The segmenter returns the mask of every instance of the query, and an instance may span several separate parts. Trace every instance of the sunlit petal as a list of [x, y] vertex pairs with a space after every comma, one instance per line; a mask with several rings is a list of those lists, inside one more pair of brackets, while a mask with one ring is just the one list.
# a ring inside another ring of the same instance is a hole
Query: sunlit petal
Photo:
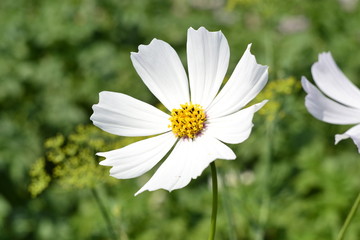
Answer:
[[248, 47], [236, 67], [233, 73], [227, 83], [216, 97], [212, 103], [208, 108], [208, 114], [214, 117], [219, 117], [227, 115], [235, 112], [241, 109], [255, 97], [263, 88], [267, 82], [268, 78], [268, 67], [261, 65], [256, 62], [255, 56], [250, 53], [250, 44]]
[[349, 138], [351, 138], [356, 145], [358, 149], [359, 154], [360, 152], [360, 124], [357, 125], [351, 128], [343, 134], [337, 134], [335, 137], [335, 144], [336, 144], [340, 141]]
[[267, 100], [263, 101], [263, 102], [256, 104], [232, 114], [226, 116], [213, 119], [209, 119], [207, 127], [208, 129], [207, 133], [224, 142], [232, 144], [240, 143], [246, 140], [249, 136], [251, 132], [253, 125], [252, 120], [255, 113], [257, 111], [263, 106], [264, 106]]
[[170, 45], [163, 41], [154, 38], [149, 45], [140, 45], [137, 53], [131, 53], [131, 59], [136, 70], [139, 75], [150, 90], [168, 110], [179, 107], [179, 105], [189, 101], [189, 90], [187, 77], [183, 66], [176, 52]]
[[170, 191], [184, 187], [193, 179], [197, 178], [210, 163], [216, 159], [224, 159], [231, 160], [237, 158], [230, 148], [214, 138], [204, 135], [192, 140], [184, 139], [180, 139], [169, 156], [152, 177], [135, 195], [147, 190], [151, 191], [159, 189], [164, 189]]
[[305, 100], [305, 104], [308, 110], [314, 117], [318, 119], [329, 123], [338, 124], [352, 124], [360, 122], [360, 109], [356, 109], [351, 107], [345, 106], [330, 99], [326, 97], [312, 84], [304, 77], [302, 79], [302, 85], [304, 89], [307, 93]]
[[188, 30], [187, 45], [187, 53], [189, 77], [191, 94], [191, 101], [201, 105], [205, 108], [209, 105], [217, 93], [225, 76], [228, 66], [230, 53], [227, 41], [221, 31], [215, 32], [210, 32], [202, 27], [197, 30], [191, 28]]
[[315, 82], [321, 91], [331, 98], [342, 104], [355, 108], [360, 109], [360, 91], [344, 74], [339, 68], [332, 57], [331, 53], [323, 53], [319, 54], [319, 58], [318, 62], [314, 63], [312, 67], [312, 74]]
[[96, 153], [100, 156], [107, 158], [99, 163], [102, 165], [107, 166], [112, 166], [110, 171], [110, 175], [116, 178], [123, 179], [138, 177], [148, 171], [156, 165], [165, 155], [171, 148], [175, 143], [176, 139], [174, 135], [170, 132], [161, 135], [144, 140], [136, 142], [125, 147], [107, 152]]
[[93, 124], [105, 131], [110, 133], [122, 136], [145, 136], [159, 134], [170, 130], [168, 127], [168, 115], [154, 107], [148, 104], [124, 94], [104, 91], [99, 94], [99, 103], [92, 106], [94, 111], [94, 112], [90, 118], [93, 122]]

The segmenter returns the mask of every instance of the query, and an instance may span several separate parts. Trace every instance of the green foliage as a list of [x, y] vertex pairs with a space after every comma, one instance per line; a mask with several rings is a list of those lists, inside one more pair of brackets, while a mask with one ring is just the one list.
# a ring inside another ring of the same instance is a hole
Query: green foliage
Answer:
[[[165, 40], [175, 48], [186, 67], [186, 30], [190, 27], [204, 26], [210, 30], [222, 30], [230, 43], [231, 55], [228, 78], [248, 43], [253, 43], [252, 50], [260, 64], [269, 65], [269, 83], [255, 101], [270, 100], [254, 119], [254, 130], [250, 138], [242, 144], [231, 146], [239, 158], [234, 161], [217, 161], [220, 186], [220, 204], [216, 239], [320, 240], [334, 239], [360, 189], [358, 178], [360, 165], [357, 150], [351, 140], [342, 141], [334, 147], [334, 135], [345, 131], [347, 126], [335, 126], [318, 121], [308, 114], [304, 106], [304, 94], [299, 86], [301, 76], [311, 77], [310, 69], [319, 52], [331, 51], [339, 66], [356, 85], [360, 87], [360, 57], [359, 40], [360, 4], [356, 1], [326, 0], [310, 1], [230, 0], [226, 1], [206, 0], [183, 1], [141, 0], [86, 0], [51, 1], [41, 0], [1, 0], [0, 6], [0, 172], [2, 180], [0, 186], [0, 239], [55, 239], [59, 240], [78, 239], [111, 239], [109, 229], [100, 206], [104, 205], [118, 239], [207, 239], [211, 202], [209, 169], [184, 189], [168, 193], [164, 191], [146, 192], [136, 197], [132, 196], [150, 177], [154, 170], [134, 180], [117, 180], [108, 176], [108, 167], [98, 165], [99, 159], [94, 153], [119, 148], [139, 139], [118, 137], [108, 134], [90, 125], [91, 105], [98, 101], [98, 92], [105, 90], [125, 93], [154, 105], [160, 105], [137, 76], [130, 60], [130, 52], [136, 52], [139, 44], [147, 44], [154, 38]], [[360, 216], [358, 212], [346, 236], [346, 240], [357, 240], [360, 233]], [[99, 202], [93, 195], [98, 192]]]
[[118, 139], [114, 136], [100, 130], [94, 126], [89, 126], [78, 126], [75, 132], [71, 134], [66, 138], [62, 135], [57, 135], [46, 140], [44, 146], [45, 156], [38, 159], [33, 165], [30, 171], [31, 181], [29, 188], [30, 193], [34, 196], [36, 196], [46, 189], [51, 182], [55, 181], [64, 188], [73, 189], [79, 189], [86, 188], [91, 189], [95, 187], [97, 183], [101, 182], [106, 183], [115, 183], [114, 179], [108, 177], [108, 169], [99, 167], [97, 158], [95, 153], [105, 149], [115, 149], [125, 145], [130, 142], [129, 139], [123, 138], [122, 140]]
[[259, 115], [265, 115], [267, 121], [273, 121], [277, 118], [282, 118], [286, 116], [286, 111], [285, 107], [283, 103], [285, 103], [284, 99], [287, 99], [287, 101], [294, 100], [292, 96], [298, 93], [301, 88], [301, 83], [293, 77], [288, 77], [290, 78], [277, 80], [268, 83], [266, 87], [258, 95], [253, 102], [257, 102], [265, 99], [270, 100], [264, 107], [259, 110]]

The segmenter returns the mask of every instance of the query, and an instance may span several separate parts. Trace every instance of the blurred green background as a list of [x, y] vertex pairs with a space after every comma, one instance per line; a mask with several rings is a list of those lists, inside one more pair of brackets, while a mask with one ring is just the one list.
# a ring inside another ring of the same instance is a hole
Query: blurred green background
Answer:
[[[98, 92], [105, 90], [122, 92], [155, 105], [159, 104], [137, 75], [130, 60], [130, 52], [136, 52], [139, 44], [147, 44], [155, 37], [173, 45], [186, 67], [186, 32], [189, 27], [197, 28], [203, 26], [212, 31], [221, 30], [227, 38], [231, 49], [229, 76], [249, 43], [259, 63], [270, 66], [269, 83], [256, 100], [270, 99], [269, 103], [254, 117], [255, 127], [250, 138], [242, 144], [231, 146], [239, 158], [234, 161], [217, 161], [220, 185], [220, 201], [217, 232], [217, 239], [294, 240], [334, 240], [360, 188], [359, 174], [360, 170], [359, 154], [351, 140], [344, 140], [334, 147], [334, 135], [345, 131], [349, 126], [335, 126], [318, 121], [308, 114], [303, 104], [305, 95], [300, 86], [301, 75], [311, 78], [310, 68], [321, 51], [331, 51], [339, 66], [354, 83], [360, 86], [360, 3], [356, 0], [297, 0], [293, 1], [273, 0], [173, 0], [72, 0], [58, 1], [36, 0], [0, 0], [0, 239], [58, 239], [134, 239], [138, 240], [165, 239], [207, 239], [211, 208], [210, 172], [207, 168], [200, 178], [192, 181], [186, 188], [169, 193], [162, 190], [132, 196], [150, 177], [154, 171], [136, 179], [120, 181], [108, 176], [108, 167], [99, 166], [95, 153], [124, 146], [136, 140], [109, 135], [92, 126], [89, 118], [92, 113], [91, 105], [98, 102]], [[360, 239], [360, 213], [358, 213], [348, 231], [346, 240]]]

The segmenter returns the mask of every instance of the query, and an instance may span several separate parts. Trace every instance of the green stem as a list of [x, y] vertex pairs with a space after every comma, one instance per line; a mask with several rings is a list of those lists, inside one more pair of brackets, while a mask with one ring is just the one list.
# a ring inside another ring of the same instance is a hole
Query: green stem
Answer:
[[114, 240], [117, 240], [117, 237], [111, 222], [111, 220], [107, 211], [103, 203], [100, 198], [98, 193], [95, 188], [92, 188], [91, 190], [94, 197], [101, 213], [104, 218], [105, 222], [106, 222], [110, 237]]
[[210, 228], [210, 234], [208, 239], [210, 240], [214, 240], [216, 228], [217, 211], [218, 203], [218, 192], [217, 175], [215, 162], [214, 161], [209, 165], [211, 165], [212, 181], [213, 194], [212, 211], [211, 221]]
[[348, 228], [358, 208], [360, 204], [360, 192], [352, 207], [338, 235], [337, 240], [342, 240], [344, 238], [346, 231]]

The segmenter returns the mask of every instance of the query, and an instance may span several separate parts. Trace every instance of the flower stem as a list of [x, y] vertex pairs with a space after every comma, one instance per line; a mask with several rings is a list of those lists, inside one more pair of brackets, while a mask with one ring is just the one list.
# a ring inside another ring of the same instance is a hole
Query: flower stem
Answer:
[[209, 165], [211, 166], [212, 180], [213, 197], [212, 208], [212, 212], [210, 228], [210, 234], [208, 239], [210, 240], [214, 240], [216, 228], [217, 211], [218, 203], [218, 190], [217, 175], [215, 162], [214, 161]]
[[91, 191], [95, 199], [101, 213], [104, 218], [105, 222], [106, 222], [109, 233], [110, 236], [112, 240], [117, 240], [117, 237], [113, 227], [108, 213], [102, 201], [101, 200], [97, 191], [95, 188], [92, 188]]
[[360, 204], [360, 192], [352, 207], [345, 221], [345, 222], [342, 227], [337, 237], [337, 240], [342, 240], [344, 238], [346, 231], [350, 224]]

